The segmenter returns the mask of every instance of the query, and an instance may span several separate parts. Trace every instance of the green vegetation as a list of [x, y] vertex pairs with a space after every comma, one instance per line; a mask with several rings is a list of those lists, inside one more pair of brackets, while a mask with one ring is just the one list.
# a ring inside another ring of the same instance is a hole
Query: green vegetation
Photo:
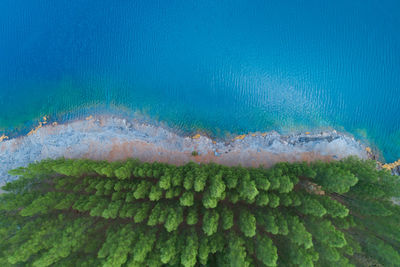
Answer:
[[160, 163], [142, 163], [138, 161], [113, 162], [82, 160], [47, 160], [11, 171], [15, 175], [20, 175], [19, 179], [4, 186], [5, 193], [0, 196], [0, 266], [164, 266], [194, 266], [198, 265], [217, 266], [336, 266], [400, 266], [400, 207], [392, 203], [391, 198], [400, 196], [400, 185], [398, 179], [383, 170], [377, 170], [375, 162], [350, 158], [345, 160], [328, 163], [281, 163], [269, 169], [257, 168], [229, 167], [213, 164], [200, 165], [191, 163], [179, 167]]
[[197, 156], [200, 154], [196, 151], [192, 151], [191, 155], [193, 156]]

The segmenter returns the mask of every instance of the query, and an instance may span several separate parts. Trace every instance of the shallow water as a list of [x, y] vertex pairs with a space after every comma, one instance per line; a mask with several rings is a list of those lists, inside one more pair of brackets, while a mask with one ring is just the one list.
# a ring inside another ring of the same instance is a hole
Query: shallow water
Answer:
[[308, 131], [329, 127], [352, 133], [378, 147], [389, 162], [400, 157], [400, 19], [400, 1], [343, 1], [145, 1], [26, 1], [2, 0], [0, 4], [0, 129], [7, 133], [15, 129], [23, 132], [42, 116], [48, 115], [56, 119], [67, 119], [110, 111], [133, 115], [137, 112], [181, 130], [191, 132], [201, 129], [220, 137], [228, 133], [276, 130], [283, 132], [303, 130]]

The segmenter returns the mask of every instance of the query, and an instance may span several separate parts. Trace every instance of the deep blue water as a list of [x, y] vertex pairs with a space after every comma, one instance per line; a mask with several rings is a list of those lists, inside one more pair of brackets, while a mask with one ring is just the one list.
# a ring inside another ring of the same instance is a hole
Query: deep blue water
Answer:
[[206, 130], [216, 136], [253, 131], [277, 130], [284, 132], [332, 127], [365, 139], [381, 150], [388, 162], [400, 157], [400, 0], [276, 1], [216, 1], [212, 0], [194, 1], [146, 1], [42, 0], [1, 0], [0, 5], [0, 128], [2, 132], [22, 131], [44, 115], [60, 118], [86, 116], [89, 108], [93, 112], [121, 111], [132, 114], [138, 112], [184, 131]]

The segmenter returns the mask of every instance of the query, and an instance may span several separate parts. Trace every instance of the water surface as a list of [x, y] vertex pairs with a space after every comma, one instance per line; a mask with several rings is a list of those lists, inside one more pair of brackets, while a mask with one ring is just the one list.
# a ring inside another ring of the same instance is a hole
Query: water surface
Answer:
[[400, 4], [397, 0], [307, 1], [210, 1], [133, 1], [1, 0], [0, 5], [0, 130], [7, 133], [17, 130], [22, 133], [45, 114], [57, 119], [87, 116], [88, 111], [96, 113], [121, 111], [133, 115], [137, 112], [186, 132], [193, 132], [200, 129], [221, 137], [228, 133], [276, 130], [285, 133], [292, 131], [310, 131], [330, 127], [351, 133], [378, 147], [389, 162], [400, 157]]

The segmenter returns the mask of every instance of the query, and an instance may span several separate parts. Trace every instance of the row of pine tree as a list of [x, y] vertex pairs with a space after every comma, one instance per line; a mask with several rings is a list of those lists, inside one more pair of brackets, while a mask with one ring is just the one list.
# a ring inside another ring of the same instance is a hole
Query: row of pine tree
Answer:
[[0, 196], [0, 263], [4, 266], [180, 266], [322, 266], [400, 266], [400, 207], [394, 204], [400, 193], [400, 181], [385, 170], [377, 170], [375, 161], [363, 161], [353, 157], [341, 161], [305, 163], [280, 163], [269, 169], [259, 168], [230, 167], [214, 164], [189, 163], [183, 166], [177, 166], [160, 163], [143, 163], [137, 160], [119, 162], [61, 159], [43, 161], [9, 172], [20, 177], [2, 188], [7, 192]]

